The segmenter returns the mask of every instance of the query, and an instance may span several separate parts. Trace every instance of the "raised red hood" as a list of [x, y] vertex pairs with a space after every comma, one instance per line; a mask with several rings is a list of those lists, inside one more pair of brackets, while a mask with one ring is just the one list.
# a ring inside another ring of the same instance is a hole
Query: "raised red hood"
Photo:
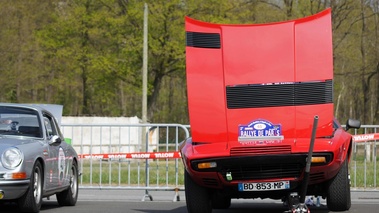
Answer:
[[188, 101], [192, 140], [196, 142], [212, 142], [245, 141], [257, 137], [265, 137], [270, 136], [275, 139], [306, 138], [311, 136], [314, 115], [319, 116], [318, 127], [316, 137], [330, 136], [333, 132], [333, 73], [332, 50], [331, 11], [329, 9], [309, 17], [285, 22], [255, 25], [234, 25], [214, 24], [202, 22], [186, 17], [186, 33], [187, 37], [186, 52], [186, 62]]

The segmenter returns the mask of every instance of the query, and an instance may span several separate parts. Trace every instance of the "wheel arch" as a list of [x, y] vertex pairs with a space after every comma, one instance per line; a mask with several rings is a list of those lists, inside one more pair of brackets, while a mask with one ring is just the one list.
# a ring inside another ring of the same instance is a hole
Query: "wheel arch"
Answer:
[[81, 174], [81, 170], [80, 161], [77, 157], [73, 157], [72, 165], [73, 164], [75, 163], [77, 167], [78, 176], [82, 175]]
[[350, 162], [352, 151], [353, 147], [353, 143], [352, 138], [351, 136], [350, 141], [348, 144], [349, 145], [346, 158], [347, 158], [348, 162]]
[[[42, 192], [43, 193], [44, 193], [44, 189], [46, 188], [45, 184], [46, 184], [45, 178], [46, 174], [45, 175], [46, 170], [45, 167], [46, 169], [45, 161], [41, 158], [43, 157], [40, 157], [36, 158], [36, 159], [33, 164], [33, 168], [37, 161], [40, 163], [42, 171], [41, 173], [42, 177], [41, 181], [42, 181], [43, 188]], [[32, 169], [31, 172], [34, 172]], [[42, 195], [43, 198], [43, 194], [42, 194]]]

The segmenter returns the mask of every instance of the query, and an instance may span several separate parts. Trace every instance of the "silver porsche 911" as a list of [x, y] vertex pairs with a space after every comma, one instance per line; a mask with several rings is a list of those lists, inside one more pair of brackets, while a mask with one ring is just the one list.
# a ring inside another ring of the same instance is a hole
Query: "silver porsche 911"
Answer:
[[59, 205], [74, 206], [77, 200], [78, 194], [79, 161], [77, 154], [70, 144], [66, 143], [64, 138], [60, 130], [60, 121], [62, 110], [62, 105], [5, 104], [0, 102], [0, 202], [16, 201], [19, 207], [22, 212], [39, 212], [42, 202], [42, 198], [51, 196], [55, 194]]

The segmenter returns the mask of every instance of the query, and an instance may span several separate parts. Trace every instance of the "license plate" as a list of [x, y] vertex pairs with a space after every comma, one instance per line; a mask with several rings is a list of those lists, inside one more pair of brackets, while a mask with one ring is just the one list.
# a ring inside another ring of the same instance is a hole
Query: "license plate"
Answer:
[[241, 191], [261, 191], [280, 190], [288, 189], [290, 188], [290, 184], [289, 181], [279, 181], [277, 182], [270, 182], [252, 183], [239, 183], [238, 186], [238, 190]]

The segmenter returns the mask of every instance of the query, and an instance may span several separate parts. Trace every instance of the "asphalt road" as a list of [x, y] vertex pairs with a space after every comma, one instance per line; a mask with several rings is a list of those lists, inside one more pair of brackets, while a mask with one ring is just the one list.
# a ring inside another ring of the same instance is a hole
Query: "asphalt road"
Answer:
[[[45, 199], [40, 213], [102, 213], [106, 212], [119, 213], [187, 213], [186, 206], [183, 190], [179, 192], [179, 202], [173, 191], [148, 191], [152, 198], [152, 202], [145, 194], [145, 190], [110, 190], [80, 189], [77, 205], [73, 207], [60, 207], [53, 196], [50, 200]], [[250, 213], [254, 212], [277, 213], [281, 213], [287, 210], [280, 201], [266, 199], [265, 200], [255, 199], [257, 200], [232, 200], [232, 206], [227, 210], [214, 210], [213, 213]], [[352, 206], [350, 210], [345, 212], [353, 213], [364, 212], [374, 213], [379, 212], [379, 191], [352, 191]], [[0, 212], [5, 213], [13, 213], [17, 212], [15, 204], [11, 203], [0, 205]], [[310, 206], [311, 213], [326, 213], [331, 212], [325, 207], [325, 202], [323, 199], [320, 207]]]

